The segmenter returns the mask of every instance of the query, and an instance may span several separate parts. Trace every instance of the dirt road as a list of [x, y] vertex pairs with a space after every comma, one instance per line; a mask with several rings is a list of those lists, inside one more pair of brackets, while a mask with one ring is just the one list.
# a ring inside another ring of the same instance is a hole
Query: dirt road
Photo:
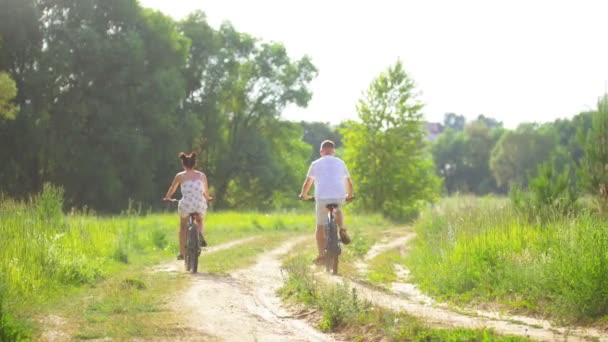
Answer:
[[300, 238], [288, 241], [276, 249], [259, 257], [254, 265], [246, 269], [236, 271], [227, 276], [217, 276], [200, 274], [193, 279], [192, 285], [185, 293], [181, 294], [177, 302], [177, 310], [184, 310], [190, 318], [188, 322], [189, 328], [200, 331], [203, 335], [212, 336], [209, 340], [242, 341], [333, 341], [333, 338], [320, 332], [302, 320], [291, 318], [276, 295], [276, 290], [282, 285], [280, 256], [291, 250], [295, 245], [304, 239]]

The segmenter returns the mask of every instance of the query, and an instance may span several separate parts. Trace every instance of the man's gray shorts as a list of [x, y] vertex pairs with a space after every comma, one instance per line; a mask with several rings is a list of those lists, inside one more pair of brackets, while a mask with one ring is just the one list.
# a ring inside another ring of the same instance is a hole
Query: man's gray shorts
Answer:
[[325, 225], [328, 220], [328, 214], [329, 210], [325, 207], [329, 204], [336, 204], [339, 206], [336, 210], [340, 211], [343, 206], [346, 199], [322, 199], [316, 201], [316, 225]]

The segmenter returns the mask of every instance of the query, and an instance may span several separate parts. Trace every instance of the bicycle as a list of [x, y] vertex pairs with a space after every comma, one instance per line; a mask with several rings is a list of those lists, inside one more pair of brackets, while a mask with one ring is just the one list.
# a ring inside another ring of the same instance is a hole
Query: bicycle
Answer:
[[[198, 259], [201, 253], [202, 249], [201, 242], [199, 238], [198, 229], [196, 221], [200, 220], [200, 214], [195, 212], [196, 213], [190, 213], [188, 217], [188, 222], [186, 225], [186, 243], [185, 241], [186, 252], [184, 256], [184, 263], [186, 271], [193, 273], [197, 273], [198, 269]], [[179, 202], [176, 200], [171, 198], [170, 202], [174, 203]]]
[[[325, 245], [323, 258], [325, 266], [325, 271], [330, 273], [330, 269], [334, 275], [338, 273], [339, 256], [341, 253], [341, 247], [342, 243], [339, 235], [337, 225], [334, 216], [334, 212], [338, 207], [337, 203], [326, 204], [328, 211], [327, 223], [325, 225]], [[314, 202], [316, 198], [312, 197], [307, 200]]]
[[184, 259], [186, 271], [190, 271], [192, 273], [197, 273], [198, 269], [198, 259], [201, 253], [201, 248], [198, 231], [198, 228], [195, 222], [201, 218], [197, 212], [189, 214], [188, 222], [186, 226], [187, 231], [186, 240], [186, 252], [184, 256]]

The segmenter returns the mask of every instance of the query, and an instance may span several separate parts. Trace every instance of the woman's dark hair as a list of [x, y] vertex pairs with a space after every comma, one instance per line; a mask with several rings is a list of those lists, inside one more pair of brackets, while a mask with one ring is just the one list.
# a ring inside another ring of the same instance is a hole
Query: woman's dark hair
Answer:
[[195, 152], [191, 152], [188, 156], [186, 153], [182, 152], [179, 155], [179, 157], [182, 161], [183, 165], [187, 168], [192, 169], [196, 164], [196, 159], [197, 155]]

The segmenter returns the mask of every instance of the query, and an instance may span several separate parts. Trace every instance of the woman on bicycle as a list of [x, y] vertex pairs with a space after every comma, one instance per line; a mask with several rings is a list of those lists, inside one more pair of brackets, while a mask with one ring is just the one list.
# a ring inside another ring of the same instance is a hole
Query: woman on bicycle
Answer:
[[207, 179], [204, 173], [195, 170], [197, 153], [193, 152], [188, 155], [182, 152], [179, 156], [181, 163], [184, 170], [176, 175], [164, 198], [165, 201], [174, 201], [171, 197], [175, 192], [179, 185], [183, 197], [179, 200], [178, 207], [178, 211], [180, 215], [180, 229], [179, 236], [180, 252], [178, 256], [178, 260], [183, 260], [185, 251], [186, 232], [186, 227], [190, 213], [198, 213], [197, 225], [201, 244], [204, 247], [206, 243], [202, 235], [203, 231], [203, 219], [206, 213], [207, 205], [213, 198], [209, 196]]

